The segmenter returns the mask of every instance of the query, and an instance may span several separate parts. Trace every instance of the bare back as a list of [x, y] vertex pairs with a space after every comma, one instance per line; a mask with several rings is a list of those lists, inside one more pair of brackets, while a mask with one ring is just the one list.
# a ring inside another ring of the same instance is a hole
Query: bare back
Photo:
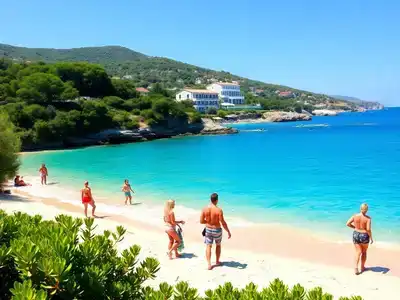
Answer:
[[204, 219], [206, 227], [214, 229], [219, 228], [223, 225], [224, 222], [222, 209], [216, 206], [212, 205], [210, 205], [210, 206], [203, 209], [202, 214], [202, 218]]
[[353, 220], [353, 224], [355, 228], [356, 231], [361, 232], [366, 232], [370, 231], [370, 224], [371, 220], [370, 217], [361, 213], [354, 215]]

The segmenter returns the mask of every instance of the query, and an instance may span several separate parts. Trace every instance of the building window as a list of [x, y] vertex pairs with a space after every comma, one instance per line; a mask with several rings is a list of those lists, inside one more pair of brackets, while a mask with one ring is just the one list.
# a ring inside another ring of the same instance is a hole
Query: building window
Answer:
[[181, 94], [179, 94], [179, 100], [181, 100]]
[[187, 94], [187, 99], [189, 99], [189, 94]]

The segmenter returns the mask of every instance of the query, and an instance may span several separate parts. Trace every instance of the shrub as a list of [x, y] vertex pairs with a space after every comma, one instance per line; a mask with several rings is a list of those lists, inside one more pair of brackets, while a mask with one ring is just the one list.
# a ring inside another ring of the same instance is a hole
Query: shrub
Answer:
[[[65, 215], [56, 216], [55, 221], [43, 221], [41, 217], [18, 213], [9, 216], [0, 210], [0, 291], [1, 299], [30, 299], [34, 300], [57, 299], [93, 299], [184, 300], [245, 300], [249, 299], [284, 300], [332, 300], [332, 296], [323, 292], [321, 288], [315, 288], [307, 292], [303, 287], [297, 284], [291, 289], [277, 278], [266, 288], [261, 290], [251, 282], [243, 289], [234, 288], [230, 282], [213, 290], [206, 291], [204, 297], [200, 297], [198, 291], [184, 282], [180, 282], [175, 287], [162, 282], [157, 289], [144, 286], [146, 281], [154, 278], [160, 264], [153, 258], [146, 258], [139, 264], [137, 260], [141, 247], [134, 245], [118, 254], [116, 245], [123, 240], [125, 229], [118, 225], [116, 232], [105, 231], [98, 235], [94, 234], [94, 219], [79, 220]], [[350, 298], [340, 298], [340, 300], [362, 300], [359, 296]]]
[[20, 140], [18, 136], [15, 132], [13, 124], [9, 120], [7, 115], [3, 113], [0, 113], [0, 189], [2, 183], [7, 179], [13, 177], [18, 169], [19, 165], [18, 153], [20, 148]]
[[216, 115], [217, 113], [217, 109], [213, 107], [211, 107], [207, 109], [206, 113], [212, 115]]

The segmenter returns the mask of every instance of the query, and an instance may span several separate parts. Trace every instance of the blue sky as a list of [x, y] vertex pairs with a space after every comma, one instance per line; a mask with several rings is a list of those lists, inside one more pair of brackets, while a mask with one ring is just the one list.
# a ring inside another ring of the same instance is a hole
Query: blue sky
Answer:
[[112, 1], [98, 0], [74, 0], [64, 1], [36, 0], [18, 0], [2, 2], [2, 25], [0, 31], [0, 42], [19, 46], [65, 48], [88, 46], [119, 45], [153, 56], [164, 56], [200, 66], [221, 70], [271, 83], [282, 84], [321, 93], [354, 96], [369, 100], [377, 100], [389, 105], [400, 105], [400, 1], [344, 0], [327, 1], [319, 0], [282, 0], [278, 1], [258, 0], [235, 1], [217, 0], [116, 0]]

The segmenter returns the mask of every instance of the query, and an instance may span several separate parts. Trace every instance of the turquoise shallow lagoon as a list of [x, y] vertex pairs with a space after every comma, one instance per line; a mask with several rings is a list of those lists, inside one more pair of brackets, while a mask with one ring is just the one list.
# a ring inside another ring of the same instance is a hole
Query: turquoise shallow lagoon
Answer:
[[[174, 198], [179, 204], [192, 208], [199, 208], [207, 204], [209, 193], [218, 192], [225, 211], [232, 215], [255, 222], [268, 223], [284, 223], [335, 235], [340, 239], [348, 239], [351, 232], [345, 228], [345, 223], [351, 214], [357, 212], [361, 202], [369, 202], [376, 241], [400, 243], [400, 108], [362, 113], [345, 113], [335, 117], [316, 117], [310, 122], [234, 125], [242, 131], [238, 135], [189, 137], [141, 143], [52, 152], [35, 153], [22, 156], [23, 165], [21, 171], [22, 175], [37, 175], [37, 169], [43, 161], [47, 164], [52, 178], [63, 185], [79, 190], [84, 180], [89, 180], [94, 191], [108, 204], [124, 201], [120, 190], [123, 179], [129, 178], [139, 197], [152, 204], [162, 204], [165, 199]], [[260, 133], [254, 129], [266, 129]]]

